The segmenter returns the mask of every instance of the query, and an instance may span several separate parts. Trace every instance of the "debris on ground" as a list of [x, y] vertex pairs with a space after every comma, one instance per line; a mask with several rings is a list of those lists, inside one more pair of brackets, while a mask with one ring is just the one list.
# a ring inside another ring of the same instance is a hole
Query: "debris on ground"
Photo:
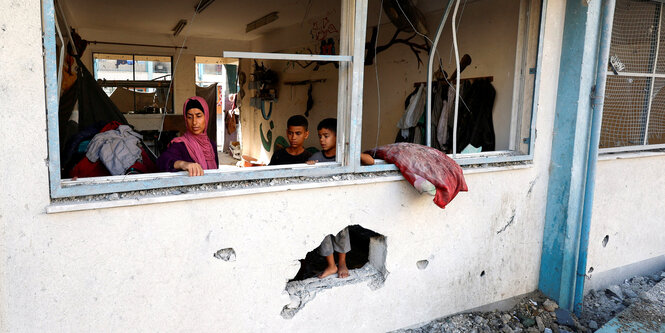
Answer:
[[[641, 295], [643, 295], [662, 280], [661, 273], [651, 275], [634, 277], [626, 280], [620, 284], [610, 286], [603, 290], [592, 290], [587, 293], [584, 298], [584, 306], [579, 319], [588, 327], [595, 326], [601, 327], [607, 322], [613, 318], [627, 307], [639, 300]], [[590, 323], [592, 321], [596, 324]]]
[[[611, 286], [602, 290], [591, 290], [584, 298], [583, 310], [579, 318], [569, 311], [559, 307], [557, 303], [537, 291], [530, 294], [521, 299], [517, 305], [507, 311], [476, 312], [459, 314], [434, 320], [419, 327], [393, 331], [398, 333], [463, 332], [483, 333], [488, 332], [517, 333], [521, 332], [534, 333], [541, 333], [594, 332], [620, 313], [628, 306], [648, 298], [650, 302], [654, 304], [654, 293], [648, 294], [648, 291], [665, 278], [665, 271], [651, 275], [634, 277], [626, 280], [621, 284]], [[665, 293], [657, 293], [661, 299], [658, 301], [665, 304]], [[634, 307], [633, 311], [639, 311], [639, 307]]]

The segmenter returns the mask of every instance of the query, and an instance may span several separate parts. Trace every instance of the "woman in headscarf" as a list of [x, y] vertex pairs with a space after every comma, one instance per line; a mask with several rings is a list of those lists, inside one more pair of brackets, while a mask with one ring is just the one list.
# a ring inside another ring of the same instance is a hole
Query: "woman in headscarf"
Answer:
[[185, 134], [172, 140], [167, 149], [158, 157], [157, 164], [160, 171], [169, 172], [179, 171], [183, 170], [188, 172], [189, 176], [202, 176], [204, 173], [204, 169], [218, 169], [218, 159], [216, 143], [209, 139], [207, 135], [207, 127], [209, 116], [208, 106], [204, 99], [200, 97], [191, 97], [185, 102], [183, 110], [185, 121], [187, 126], [187, 130]]

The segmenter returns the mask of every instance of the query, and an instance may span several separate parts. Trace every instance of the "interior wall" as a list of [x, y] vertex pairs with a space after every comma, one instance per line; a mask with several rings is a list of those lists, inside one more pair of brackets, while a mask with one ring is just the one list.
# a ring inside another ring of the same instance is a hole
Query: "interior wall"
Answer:
[[[256, 60], [279, 75], [279, 82], [277, 86], [278, 98], [273, 104], [273, 113], [266, 120], [259, 109], [250, 105], [250, 98], [256, 95], [256, 90], [249, 89], [249, 82], [242, 86], [246, 93], [240, 109], [243, 135], [243, 152], [267, 164], [275, 150], [274, 143], [278, 136], [286, 137], [287, 119], [294, 115], [306, 115], [309, 84], [301, 85], [289, 85], [285, 82], [312, 80], [326, 80], [312, 84], [312, 97], [313, 105], [308, 117], [310, 135], [304, 144], [304, 148], [313, 147], [320, 149], [316, 128], [319, 122], [327, 117], [336, 118], [338, 94], [338, 71], [334, 63], [312, 63], [304, 61], [292, 61]], [[328, 43], [332, 38], [335, 54], [338, 54], [340, 22], [339, 10], [333, 9], [320, 15], [313, 15], [302, 23], [290, 27], [269, 32], [251, 43], [252, 52], [268, 52], [314, 54], [321, 54], [321, 41]], [[241, 60], [241, 70], [246, 74], [248, 82], [253, 80], [251, 74], [254, 70], [254, 60]], [[268, 133], [272, 121], [272, 141], [268, 145], [270, 149], [265, 149], [261, 137], [261, 129], [264, 139], [268, 141]], [[265, 102], [264, 107], [266, 116], [269, 112], [269, 103]]]
[[[460, 16], [458, 32], [460, 56], [468, 52], [472, 58], [472, 64], [462, 73], [462, 77], [492, 76], [494, 86], [497, 92], [493, 113], [497, 150], [508, 149], [509, 145], [512, 108], [513, 86], [520, 0], [502, 0], [498, 1], [477, 1], [467, 4]], [[419, 65], [416, 57], [406, 44], [397, 44], [378, 54], [375, 65], [365, 66], [363, 108], [362, 150], [371, 149], [377, 142], [377, 130], [379, 131], [378, 145], [393, 143], [397, 132], [396, 125], [403, 113], [405, 99], [413, 91], [415, 82], [422, 82], [426, 80], [427, 53], [423, 52], [419, 55], [423, 63]], [[282, 72], [284, 78], [280, 85], [280, 99], [274, 106], [274, 110], [280, 110], [274, 116], [273, 138], [285, 132], [285, 121], [294, 111], [306, 109], [306, 88], [301, 87], [291, 88], [283, 86], [283, 81], [294, 80], [326, 78], [326, 83], [314, 85], [313, 94], [316, 109], [325, 104], [325, 110], [314, 110], [310, 125], [314, 129], [318, 121], [317, 116], [336, 117], [337, 84], [338, 74], [328, 64], [318, 71], [304, 69], [282, 61], [263, 61], [267, 66]], [[314, 25], [325, 20], [318, 17], [303, 24], [271, 32], [251, 42], [253, 52], [317, 53], [319, 42], [312, 32]], [[272, 153], [262, 148], [258, 125], [263, 122], [264, 137], [270, 122], [262, 118], [259, 110], [249, 106], [249, 99], [253, 94], [249, 90], [242, 108], [247, 116], [243, 118], [243, 142], [246, 153], [260, 159], [267, 159]], [[437, 48], [444, 67], [450, 76], [455, 69], [449, 20]], [[379, 45], [387, 44], [396, 29], [384, 13], [381, 20]], [[367, 38], [371, 37], [371, 28], [378, 23], [380, 1], [370, 1]], [[430, 35], [434, 35], [442, 13], [440, 9], [426, 14]], [[377, 88], [377, 67], [380, 84], [381, 113], [379, 118]], [[338, 12], [330, 12], [328, 21], [334, 24], [340, 20]], [[314, 134], [307, 140], [306, 146], [319, 146]], [[243, 71], [252, 72], [251, 62], [244, 62]], [[293, 103], [289, 92], [289, 101], [285, 101], [285, 92], [295, 91]], [[330, 33], [338, 45], [339, 33]], [[424, 43], [423, 38], [415, 37], [413, 42]], [[399, 37], [404, 38], [409, 34], [403, 33]]]
[[[515, 61], [520, 0], [501, 0], [497, 1], [474, 1], [459, 9], [458, 40], [460, 57], [466, 53], [472, 57], [472, 64], [462, 73], [461, 78], [492, 76], [496, 94], [493, 113], [493, 119], [496, 136], [496, 150], [503, 150], [509, 147]], [[396, 126], [404, 111], [404, 103], [406, 98], [414, 89], [413, 83], [426, 81], [428, 57], [427, 52], [422, 52], [420, 56], [423, 63], [419, 65], [416, 57], [407, 45], [397, 44], [385, 51], [378, 53], [376, 62], [378, 69], [381, 105], [378, 145], [393, 143], [398, 130]], [[375, 145], [377, 138], [378, 105], [376, 69], [373, 65], [365, 67], [362, 144], [362, 149], [369, 149]], [[446, 72], [450, 75], [455, 71], [455, 59], [452, 47], [451, 13], [438, 44], [436, 62], [440, 58]], [[379, 30], [379, 45], [387, 44], [396, 29], [384, 13]], [[425, 13], [429, 36], [434, 36], [443, 12], [442, 9]], [[370, 1], [367, 39], [371, 38], [371, 28], [378, 23], [380, 1]], [[425, 43], [422, 37], [414, 37], [412, 41], [421, 44]], [[408, 38], [409, 34], [401, 33], [399, 38]]]

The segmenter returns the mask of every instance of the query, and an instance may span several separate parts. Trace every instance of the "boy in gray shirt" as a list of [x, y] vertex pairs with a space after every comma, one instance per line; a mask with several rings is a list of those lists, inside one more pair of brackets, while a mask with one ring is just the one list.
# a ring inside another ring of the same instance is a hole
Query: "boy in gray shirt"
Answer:
[[[326, 236], [318, 249], [320, 255], [326, 257], [327, 265], [326, 269], [319, 276], [320, 279], [337, 273], [339, 278], [345, 278], [349, 276], [349, 271], [346, 264], [346, 255], [351, 249], [348, 227], [346, 227], [335, 236], [331, 234]], [[335, 118], [326, 118], [319, 123], [317, 127], [321, 151], [312, 155], [307, 162], [309, 164], [314, 164], [318, 162], [336, 162], [336, 136], [337, 122]], [[374, 164], [373, 158], [367, 154], [361, 154], [361, 160], [362, 164]], [[338, 263], [336, 267], [334, 260], [334, 252], [338, 252]]]

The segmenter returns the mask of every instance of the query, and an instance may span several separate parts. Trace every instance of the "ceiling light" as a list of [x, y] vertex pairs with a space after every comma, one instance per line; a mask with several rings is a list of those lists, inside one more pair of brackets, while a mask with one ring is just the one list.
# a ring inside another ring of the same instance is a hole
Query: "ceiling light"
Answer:
[[202, 12], [204, 10], [211, 4], [216, 0], [200, 0], [198, 4], [195, 6], [195, 10], [197, 14]]
[[250, 32], [251, 31], [259, 28], [277, 20], [279, 18], [278, 16], [278, 12], [272, 12], [254, 21], [249, 23], [246, 28], [246, 32]]
[[181, 19], [175, 26], [172, 30], [173, 32], [173, 36], [177, 36], [183, 29], [187, 23], [187, 20], [183, 19]]

